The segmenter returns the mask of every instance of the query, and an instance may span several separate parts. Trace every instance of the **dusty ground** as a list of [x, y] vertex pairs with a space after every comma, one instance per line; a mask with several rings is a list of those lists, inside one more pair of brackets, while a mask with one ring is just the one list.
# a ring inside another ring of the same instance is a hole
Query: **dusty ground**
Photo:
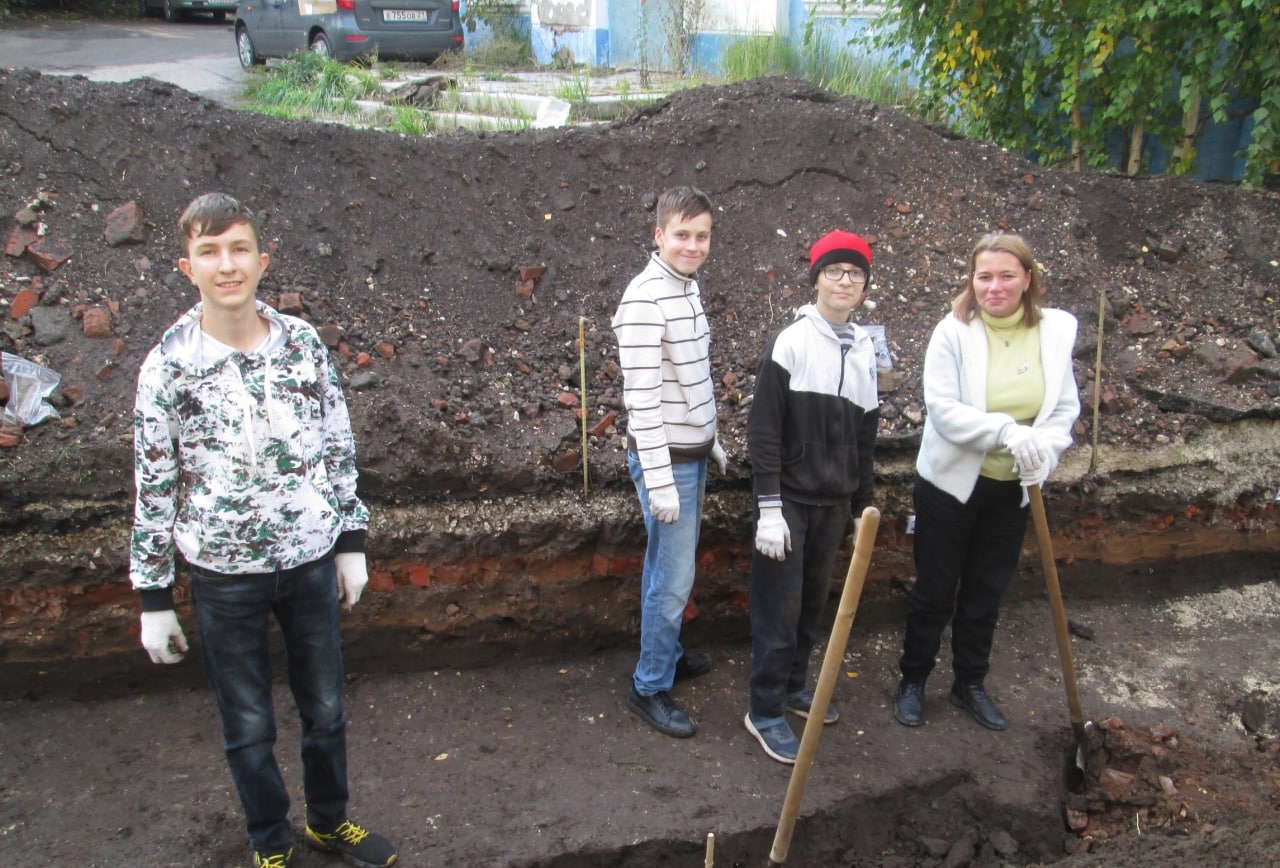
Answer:
[[[1034, 572], [1019, 579], [999, 633], [989, 684], [1011, 719], [1006, 733], [989, 733], [945, 702], [945, 672], [929, 683], [926, 726], [908, 731], [890, 718], [905, 594], [863, 601], [834, 690], [842, 720], [823, 731], [787, 859], [790, 865], [892, 868], [941, 865], [1230, 866], [1272, 864], [1280, 842], [1280, 763], [1276, 739], [1280, 708], [1255, 703], [1260, 691], [1275, 693], [1280, 593], [1273, 565], [1240, 563], [1221, 582], [1204, 582], [1205, 565], [1189, 565], [1188, 575], [1135, 576], [1121, 595], [1106, 583], [1077, 582], [1070, 618], [1096, 638], [1073, 642], [1087, 718], [1108, 726], [1105, 751], [1089, 756], [1090, 770], [1107, 782], [1080, 798], [1063, 789], [1065, 762], [1075, 757], [1042, 581]], [[704, 864], [706, 834], [716, 834], [716, 866], [765, 866], [789, 781], [788, 769], [766, 758], [743, 728], [749, 643], [725, 637], [705, 643], [717, 662], [711, 674], [676, 688], [701, 727], [696, 737], [678, 742], [649, 731], [627, 711], [624, 697], [633, 654], [627, 648], [543, 658], [534, 649], [500, 667], [389, 672], [384, 664], [351, 672], [348, 700], [355, 809], [399, 841], [405, 865], [613, 867]], [[0, 849], [14, 862], [92, 866], [243, 865], [244, 847], [237, 805], [222, 763], [212, 701], [194, 661], [129, 680], [52, 684], [37, 678], [24, 696], [7, 697], [0, 708]], [[296, 731], [285, 726], [278, 751], [291, 782], [298, 778]], [[1063, 816], [1069, 806], [1089, 814], [1087, 829], [1069, 832]], [[292, 712], [282, 690], [276, 703], [283, 718]], [[308, 852], [298, 865], [329, 864]]]
[[[1046, 267], [1051, 302], [1080, 316], [1077, 376], [1089, 407], [1100, 289], [1106, 292], [1102, 475], [1071, 458], [1052, 515], [1079, 528], [1186, 522], [1203, 535], [1274, 535], [1280, 371], [1276, 358], [1280, 202], [1272, 192], [1043, 170], [988, 145], [956, 139], [888, 110], [781, 79], [683, 92], [643, 114], [600, 128], [419, 140], [242, 115], [157, 82], [103, 85], [0, 72], [0, 223], [11, 246], [0, 267], [0, 297], [9, 308], [34, 291], [35, 307], [5, 320], [0, 347], [59, 371], [61, 420], [23, 431], [0, 455], [0, 603], [4, 641], [5, 669], [0, 737], [0, 837], [7, 860], [95, 865], [237, 864], [244, 842], [197, 663], [166, 671], [139, 664], [122, 567], [131, 488], [130, 417], [134, 371], [163, 328], [192, 302], [188, 282], [173, 270], [176, 216], [195, 193], [223, 188], [261, 209], [274, 264], [263, 297], [285, 304], [297, 292], [305, 315], [331, 332], [355, 418], [364, 492], [378, 518], [370, 549], [376, 561], [463, 551], [476, 558], [588, 562], [597, 543], [634, 548], [639, 536], [620, 454], [624, 423], [608, 322], [622, 287], [644, 261], [655, 194], [672, 183], [698, 183], [719, 204], [712, 254], [703, 276], [731, 475], [713, 482], [710, 546], [742, 550], [746, 403], [758, 348], [806, 296], [805, 252], [816, 236], [840, 226], [875, 239], [871, 322], [887, 325], [897, 385], [884, 395], [885, 516], [900, 498], [922, 419], [917, 377], [927, 335], [955, 290], [971, 240], [997, 225], [1025, 234]], [[1264, 864], [1280, 844], [1275, 726], [1278, 593], [1273, 559], [1240, 557], [1116, 568], [1063, 565], [1071, 615], [1097, 636], [1076, 644], [1088, 716], [1113, 721], [1095, 765], [1112, 770], [1105, 789], [1065, 799], [1059, 767], [1070, 738], [1046, 609], [1031, 569], [1002, 628], [992, 686], [1014, 722], [1003, 736], [985, 732], [944, 704], [945, 677], [930, 684], [930, 725], [911, 733], [888, 717], [903, 595], [888, 581], [869, 589], [836, 693], [846, 717], [824, 737], [791, 862], [877, 866], [1068, 862], [1078, 864]], [[708, 831], [718, 835], [717, 865], [763, 863], [786, 786], [786, 770], [764, 757], [742, 729], [746, 627], [726, 591], [689, 630], [716, 651], [717, 671], [681, 689], [703, 731], [679, 744], [644, 730], [624, 709], [632, 626], [555, 622], [556, 646], [528, 642], [500, 666], [458, 669], [490, 635], [534, 635], [558, 593], [582, 602], [581, 623], [627, 607], [628, 575], [586, 588], [513, 587], [492, 621], [458, 619], [453, 598], [414, 587], [372, 596], [356, 618], [350, 701], [356, 807], [403, 844], [406, 865], [698, 865]], [[453, 645], [364, 643], [365, 637], [416, 605], [454, 622]], [[576, 501], [581, 442], [574, 414], [579, 320], [586, 320], [593, 500]], [[105, 215], [132, 199], [147, 220], [142, 241], [107, 246]], [[1193, 454], [1227, 430], [1250, 458], [1227, 466]], [[82, 327], [90, 309], [111, 312], [109, 336], [88, 338]], [[94, 656], [131, 646], [130, 663], [95, 666]], [[292, 728], [283, 727], [282, 759], [295, 755]], [[1083, 449], [1093, 435], [1088, 411], [1077, 430]], [[547, 270], [522, 286], [522, 265]], [[1063, 816], [1090, 823], [1069, 832]]]

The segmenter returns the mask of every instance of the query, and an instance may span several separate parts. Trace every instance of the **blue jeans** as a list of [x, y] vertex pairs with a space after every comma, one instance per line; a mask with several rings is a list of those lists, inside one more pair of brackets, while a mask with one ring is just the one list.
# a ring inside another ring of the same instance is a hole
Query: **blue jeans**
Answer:
[[850, 510], [848, 502], [833, 506], [810, 506], [783, 498], [782, 511], [789, 528], [792, 548], [783, 561], [777, 561], [753, 549], [751, 566], [749, 607], [753, 648], [750, 678], [750, 710], [754, 721], [764, 726], [784, 717], [786, 698], [806, 687], [810, 655], [818, 639], [821, 618], [829, 597], [836, 555], [849, 521]]
[[348, 796], [344, 715], [342, 698], [343, 674], [335, 564], [332, 553], [316, 561], [276, 573], [224, 575], [192, 566], [192, 593], [206, 670], [220, 713], [225, 754], [243, 809], [251, 842], [257, 850], [287, 849], [294, 841], [288, 818], [289, 797], [273, 752], [276, 736], [269, 643], [269, 617], [274, 614], [284, 638], [290, 687], [302, 723], [301, 752], [307, 823], [320, 831], [330, 831], [345, 819]]
[[707, 460], [673, 463], [672, 470], [680, 504], [679, 520], [669, 525], [659, 521], [650, 514], [648, 493], [638, 455], [628, 450], [628, 468], [637, 491], [648, 536], [641, 581], [641, 650], [633, 681], [636, 692], [643, 696], [670, 690], [673, 684], [676, 664], [683, 652], [679, 639], [685, 608], [694, 583], [697, 548], [707, 473]]

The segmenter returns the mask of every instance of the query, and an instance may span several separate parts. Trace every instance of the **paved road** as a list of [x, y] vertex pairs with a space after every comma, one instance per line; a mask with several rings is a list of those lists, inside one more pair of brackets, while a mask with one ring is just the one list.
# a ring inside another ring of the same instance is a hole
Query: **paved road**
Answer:
[[0, 62], [7, 68], [33, 68], [48, 74], [80, 74], [96, 81], [125, 81], [142, 77], [153, 77], [226, 104], [233, 104], [243, 87], [247, 76], [238, 63], [230, 23], [201, 18], [170, 24], [157, 19], [139, 19], [133, 22], [41, 22], [0, 27]]

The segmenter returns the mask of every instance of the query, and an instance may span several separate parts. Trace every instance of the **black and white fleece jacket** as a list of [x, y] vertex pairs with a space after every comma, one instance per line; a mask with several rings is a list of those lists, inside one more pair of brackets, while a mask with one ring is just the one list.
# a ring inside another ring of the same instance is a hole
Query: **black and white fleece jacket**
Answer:
[[674, 484], [671, 468], [672, 461], [691, 461], [707, 457], [715, 444], [717, 414], [709, 358], [709, 326], [700, 299], [698, 281], [671, 270], [654, 251], [646, 268], [629, 283], [611, 323], [619, 345], [619, 358], [624, 380], [624, 403], [628, 412], [628, 441], [639, 457], [646, 486], [651, 489]]
[[846, 348], [814, 305], [806, 305], [798, 311], [795, 320], [775, 335], [761, 355], [748, 423], [748, 444], [753, 473], [753, 488], [759, 507], [780, 506], [783, 498], [808, 505], [825, 506], [847, 502], [855, 515], [872, 502], [874, 490], [873, 457], [879, 418], [876, 357], [871, 335], [854, 323], [854, 344]]

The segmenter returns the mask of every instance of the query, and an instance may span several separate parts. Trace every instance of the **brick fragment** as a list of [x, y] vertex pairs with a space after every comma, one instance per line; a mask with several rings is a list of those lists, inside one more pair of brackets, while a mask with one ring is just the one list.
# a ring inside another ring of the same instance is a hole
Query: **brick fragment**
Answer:
[[104, 307], [90, 307], [83, 312], [82, 323], [83, 332], [86, 337], [96, 339], [111, 338], [111, 313]]
[[51, 272], [70, 259], [74, 252], [72, 245], [69, 241], [57, 236], [45, 236], [27, 247], [27, 252], [41, 269], [47, 272]]
[[145, 224], [141, 209], [135, 200], [130, 200], [112, 211], [107, 216], [104, 229], [104, 239], [109, 246], [114, 247], [131, 243], [140, 243], [145, 241]]
[[23, 288], [17, 292], [10, 306], [10, 316], [14, 319], [20, 319], [28, 314], [32, 308], [38, 303], [40, 295], [36, 290], [29, 288]]

